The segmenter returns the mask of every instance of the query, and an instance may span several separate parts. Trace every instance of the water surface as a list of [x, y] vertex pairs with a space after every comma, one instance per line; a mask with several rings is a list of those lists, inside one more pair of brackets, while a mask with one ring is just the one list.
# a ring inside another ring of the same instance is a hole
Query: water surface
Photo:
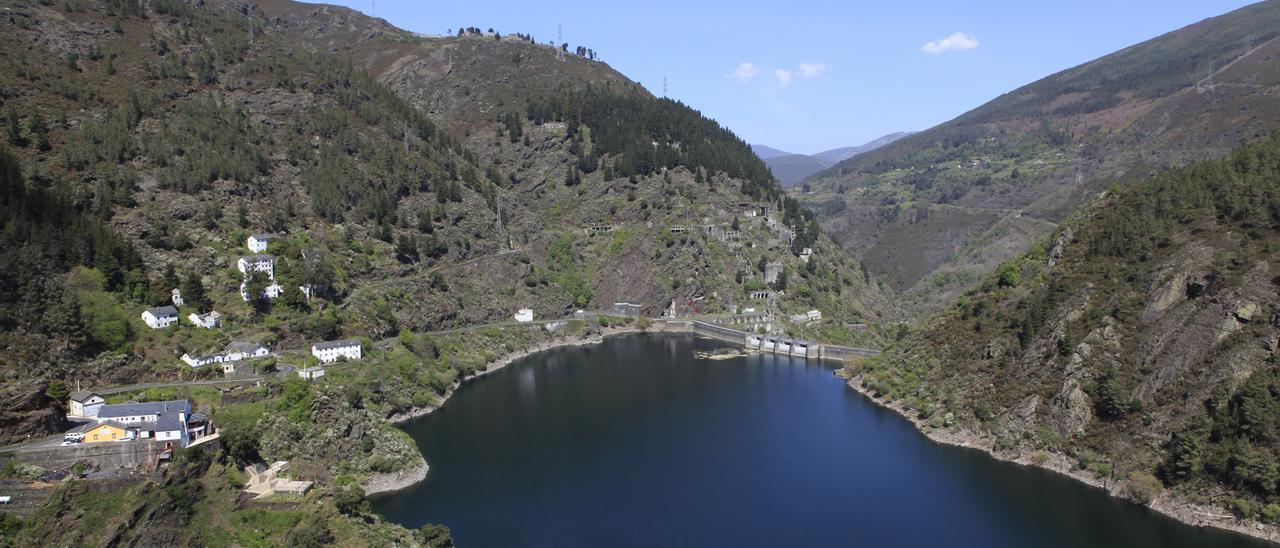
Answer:
[[687, 335], [636, 335], [609, 339], [599, 346], [565, 348], [537, 354], [461, 387], [445, 407], [406, 426], [432, 467], [425, 481], [406, 490], [373, 498], [374, 510], [405, 526], [446, 523], [460, 546], [1124, 546], [1271, 546], [1241, 535], [1187, 526], [1054, 473], [994, 460], [978, 451], [935, 445], [899, 416], [876, 406], [832, 377], [833, 364], [765, 355], [719, 361], [695, 359], [694, 351], [720, 348], [726, 345]]

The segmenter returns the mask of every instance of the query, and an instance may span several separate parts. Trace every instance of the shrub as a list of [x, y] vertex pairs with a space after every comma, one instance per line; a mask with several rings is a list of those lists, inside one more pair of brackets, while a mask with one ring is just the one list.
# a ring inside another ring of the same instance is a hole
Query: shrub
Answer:
[[1129, 499], [1144, 505], [1149, 504], [1158, 496], [1163, 489], [1163, 484], [1154, 476], [1146, 472], [1140, 471], [1135, 471], [1130, 474], [1124, 486], [1123, 493], [1125, 497]]

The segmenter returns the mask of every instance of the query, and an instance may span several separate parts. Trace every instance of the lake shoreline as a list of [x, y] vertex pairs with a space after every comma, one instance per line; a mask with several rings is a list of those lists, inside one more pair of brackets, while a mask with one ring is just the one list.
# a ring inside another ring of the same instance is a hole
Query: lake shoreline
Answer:
[[[931, 427], [897, 402], [885, 401], [875, 396], [863, 383], [860, 375], [848, 376], [844, 369], [837, 369], [834, 375], [845, 381], [846, 385], [879, 407], [892, 411], [912, 424], [918, 432], [935, 443], [978, 450], [997, 460], [1045, 469], [1105, 491], [1108, 495], [1130, 502], [1121, 492], [1122, 482], [1099, 477], [1086, 470], [1080, 470], [1070, 458], [1058, 453], [1038, 452], [1049, 456], [1042, 462], [1033, 459], [1037, 452], [1021, 450], [1001, 451], [996, 449], [990, 437], [971, 431], [949, 431]], [[1179, 499], [1166, 490], [1161, 492], [1151, 504], [1143, 505], [1148, 508], [1184, 524], [1199, 527], [1208, 527], [1231, 531], [1274, 543], [1280, 543], [1280, 527], [1249, 521], [1241, 521], [1218, 508], [1195, 504]]]
[[[673, 332], [664, 328], [665, 324], [655, 323], [645, 328], [629, 326], [605, 327], [597, 332], [577, 337], [560, 337], [539, 343], [522, 350], [512, 351], [487, 364], [485, 369], [465, 376], [451, 385], [441, 397], [438, 404], [414, 408], [388, 416], [386, 420], [391, 424], [397, 426], [405, 424], [423, 416], [428, 415], [444, 406], [457, 390], [465, 383], [493, 373], [505, 368], [515, 362], [538, 353], [562, 348], [600, 344], [608, 338], [627, 334]], [[424, 480], [430, 468], [424, 457], [420, 457], [420, 463], [409, 469], [383, 474], [375, 474], [361, 484], [367, 495], [395, 492], [409, 487]]]

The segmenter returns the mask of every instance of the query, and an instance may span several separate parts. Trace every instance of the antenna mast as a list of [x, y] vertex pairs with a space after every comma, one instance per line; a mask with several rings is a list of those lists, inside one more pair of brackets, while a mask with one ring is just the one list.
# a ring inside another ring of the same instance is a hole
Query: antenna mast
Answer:
[[564, 53], [565, 48], [562, 37], [562, 25], [558, 23], [557, 28], [557, 44], [556, 42], [557, 59], [561, 61], [565, 61], [566, 59]]
[[667, 96], [667, 76], [664, 75], [663, 79], [662, 88], [662, 95], [665, 99]]

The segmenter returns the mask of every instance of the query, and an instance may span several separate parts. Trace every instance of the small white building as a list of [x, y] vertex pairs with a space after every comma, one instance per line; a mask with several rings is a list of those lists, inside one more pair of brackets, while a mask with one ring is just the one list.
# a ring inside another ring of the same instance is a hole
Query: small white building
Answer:
[[70, 397], [69, 416], [78, 417], [96, 417], [105, 403], [105, 399], [96, 393], [82, 390], [72, 393]]
[[278, 234], [252, 234], [247, 239], [247, 246], [250, 251], [254, 253], [263, 253], [267, 251], [268, 246], [271, 241], [278, 239]]
[[812, 249], [806, 247], [799, 253], [799, 258], [806, 263], [808, 263], [812, 257], [813, 253]]
[[[267, 357], [269, 353], [268, 349], [256, 343], [233, 341], [221, 352], [204, 355], [193, 355], [186, 353], [181, 357], [182, 361], [195, 368], [213, 364], [223, 364]], [[234, 372], [234, 366], [229, 367], [223, 366], [224, 373]]]
[[237, 341], [233, 341], [227, 345], [224, 353], [226, 357], [226, 361], [239, 361], [267, 357], [269, 353], [268, 349], [263, 346], [256, 343]]
[[167, 328], [178, 321], [178, 312], [175, 307], [166, 305], [145, 310], [141, 315], [142, 319], [150, 328], [155, 329]]
[[314, 380], [324, 376], [325, 374], [325, 368], [322, 366], [316, 366], [301, 369], [297, 371], [298, 376], [305, 380]]
[[[283, 293], [283, 287], [279, 284], [274, 282], [264, 287], [261, 293], [262, 298], [272, 300], [280, 297]], [[242, 299], [246, 302], [250, 301], [248, 290], [247, 282], [242, 282], [240, 286], [240, 292]]]
[[344, 358], [348, 360], [357, 360], [361, 359], [361, 344], [359, 340], [351, 339], [346, 340], [330, 341], [313, 344], [311, 352], [314, 357], [322, 364], [332, 363]]
[[171, 301], [172, 305], [176, 307], [180, 307], [184, 305], [184, 301], [180, 289], [174, 288], [171, 292]]
[[193, 325], [207, 329], [218, 328], [222, 326], [222, 315], [216, 311], [212, 311], [202, 315], [195, 313], [191, 313], [187, 318]]
[[808, 321], [813, 322], [820, 321], [822, 318], [822, 313], [818, 310], [809, 310], [806, 314]]
[[221, 353], [210, 354], [206, 355], [192, 355], [188, 353], [184, 353], [180, 359], [193, 368], [197, 368], [212, 364], [221, 363], [227, 359], [225, 355]]
[[272, 279], [274, 279], [274, 257], [270, 255], [261, 254], [259, 255], [243, 256], [238, 259], [237, 263], [237, 267], [239, 271], [247, 276], [254, 271], [266, 273]]
[[514, 317], [517, 322], [526, 323], [532, 322], [534, 319], [534, 314], [532, 310], [527, 308], [523, 308], [518, 310]]

